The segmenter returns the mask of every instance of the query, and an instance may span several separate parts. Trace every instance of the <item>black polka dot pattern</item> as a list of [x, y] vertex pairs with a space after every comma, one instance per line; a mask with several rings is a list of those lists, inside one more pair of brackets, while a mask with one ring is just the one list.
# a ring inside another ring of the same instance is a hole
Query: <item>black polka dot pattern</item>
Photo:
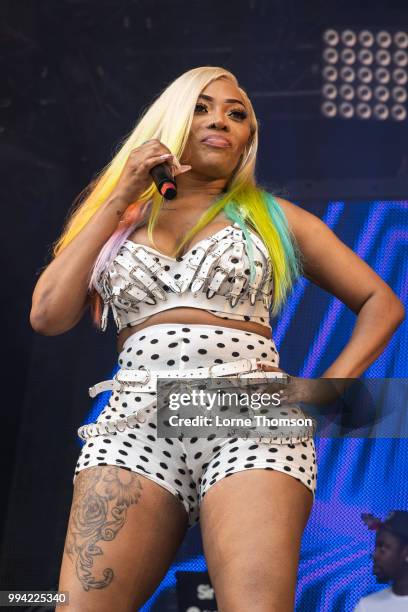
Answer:
[[[296, 479], [315, 494], [317, 473], [316, 457], [313, 437], [303, 441], [289, 441], [283, 444], [261, 442], [255, 438], [217, 438], [211, 429], [206, 436], [161, 438], [157, 434], [157, 409], [155, 393], [130, 393], [125, 390], [113, 393], [95, 422], [111, 423], [119, 418], [141, 413], [145, 419], [120, 431], [89, 437], [83, 445], [77, 462], [73, 482], [80, 470], [94, 466], [116, 466], [133, 471], [153, 481], [176, 496], [187, 512], [190, 528], [198, 521], [200, 504], [209, 489], [222, 479], [243, 471], [255, 469], [278, 471]], [[195, 324], [164, 324], [149, 326], [127, 338], [118, 359], [118, 366], [124, 369], [138, 369], [143, 367], [176, 371], [232, 361], [245, 357], [259, 357], [270, 361], [279, 367], [279, 357], [273, 340], [250, 332], [219, 326]]]

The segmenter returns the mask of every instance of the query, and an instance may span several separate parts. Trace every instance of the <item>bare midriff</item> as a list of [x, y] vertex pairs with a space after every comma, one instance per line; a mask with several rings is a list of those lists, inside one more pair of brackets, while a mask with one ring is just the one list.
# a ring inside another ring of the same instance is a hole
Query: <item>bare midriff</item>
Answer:
[[166, 323], [193, 324], [200, 324], [226, 327], [238, 329], [261, 335], [268, 339], [272, 338], [270, 328], [261, 324], [251, 321], [243, 321], [232, 319], [225, 319], [208, 312], [208, 311], [201, 309], [185, 307], [177, 307], [160, 312], [153, 315], [147, 320], [138, 325], [123, 329], [117, 336], [117, 349], [120, 354], [125, 340], [132, 335], [142, 329], [154, 325]]

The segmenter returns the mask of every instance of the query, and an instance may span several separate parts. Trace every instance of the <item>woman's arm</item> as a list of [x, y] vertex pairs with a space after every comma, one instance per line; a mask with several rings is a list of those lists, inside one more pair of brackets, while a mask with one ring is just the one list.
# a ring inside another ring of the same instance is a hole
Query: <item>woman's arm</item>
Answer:
[[404, 305], [390, 287], [378, 276], [376, 272], [339, 239], [329, 227], [317, 217], [298, 206], [281, 198], [276, 197], [286, 216], [290, 227], [294, 234], [305, 259], [304, 266], [304, 276], [312, 282], [338, 298], [358, 316], [351, 338], [337, 358], [321, 376], [329, 378], [355, 378], [361, 375], [368, 367], [384, 350], [393, 334], [405, 317]]
[[44, 335], [56, 335], [61, 334], [75, 326], [83, 315], [89, 303], [88, 287], [90, 271], [101, 249], [116, 228], [119, 220], [129, 203], [119, 196], [113, 196], [104, 202], [87, 224], [67, 246], [45, 269], [38, 280], [32, 298], [32, 306], [30, 314], [30, 323], [35, 331]]
[[47, 267], [38, 280], [33, 295], [30, 322], [34, 330], [43, 335], [56, 335], [61, 334], [75, 326], [82, 316], [89, 302], [88, 287], [90, 272], [101, 249], [117, 227], [119, 221], [128, 206], [137, 200], [152, 182], [150, 171], [154, 166], [172, 157], [170, 150], [157, 139], [153, 139], [132, 150], [125, 164], [116, 186], [110, 195], [84, 227]]

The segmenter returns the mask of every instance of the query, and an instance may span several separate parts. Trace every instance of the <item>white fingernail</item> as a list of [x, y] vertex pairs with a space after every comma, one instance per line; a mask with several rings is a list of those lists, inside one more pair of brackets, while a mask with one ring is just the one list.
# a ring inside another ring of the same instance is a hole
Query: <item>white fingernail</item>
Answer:
[[159, 157], [163, 159], [165, 158], [172, 157], [172, 154], [164, 154]]

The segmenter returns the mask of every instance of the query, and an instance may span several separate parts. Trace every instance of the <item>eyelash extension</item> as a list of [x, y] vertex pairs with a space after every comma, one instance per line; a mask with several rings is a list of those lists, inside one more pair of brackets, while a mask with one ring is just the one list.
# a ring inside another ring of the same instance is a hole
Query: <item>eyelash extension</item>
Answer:
[[[233, 109], [229, 112], [234, 113], [236, 113], [242, 121], [244, 119], [248, 116], [246, 112], [238, 109]], [[206, 110], [208, 110], [208, 107], [204, 104], [200, 102], [201, 103], [197, 103], [195, 108], [197, 111], [197, 107], [201, 107], [205, 109]]]

